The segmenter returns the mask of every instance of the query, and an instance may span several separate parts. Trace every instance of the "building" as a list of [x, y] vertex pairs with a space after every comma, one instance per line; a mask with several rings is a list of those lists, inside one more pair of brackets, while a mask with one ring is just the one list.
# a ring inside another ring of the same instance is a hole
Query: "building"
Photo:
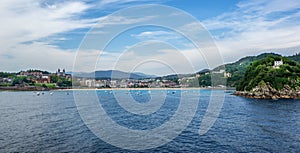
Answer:
[[61, 76], [65, 77], [66, 76], [65, 71], [65, 69], [62, 70], [62, 72], [59, 68], [56, 73], [57, 76]]
[[89, 80], [85, 80], [85, 84], [87, 87], [91, 87], [94, 86], [95, 82], [94, 80], [90, 79]]
[[229, 78], [233, 75], [231, 73], [227, 72], [225, 72], [224, 75], [225, 78]]
[[12, 83], [13, 81], [13, 79], [9, 78], [1, 78], [0, 76], [0, 84]]
[[56, 76], [64, 77], [68, 80], [71, 81], [72, 79], [72, 75], [70, 74], [66, 74], [66, 72], [64, 68], [61, 72], [61, 69], [58, 69], [56, 73]]
[[274, 68], [279, 68], [282, 64], [283, 66], [283, 61], [281, 60], [279, 61], [274, 61], [273, 69]]
[[51, 82], [50, 77], [51, 76], [45, 75], [44, 75], [40, 78], [39, 83], [50, 83]]
[[38, 71], [21, 71], [19, 75], [20, 76], [30, 76], [39, 77], [43, 75], [43, 73]]
[[225, 72], [225, 70], [221, 69], [218, 71], [213, 71], [212, 73], [216, 74], [220, 74]]

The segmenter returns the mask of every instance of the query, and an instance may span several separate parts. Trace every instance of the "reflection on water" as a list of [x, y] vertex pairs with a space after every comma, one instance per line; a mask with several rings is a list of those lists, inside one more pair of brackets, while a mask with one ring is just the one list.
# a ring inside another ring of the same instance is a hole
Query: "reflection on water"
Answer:
[[[227, 94], [224, 103], [221, 114], [214, 125], [209, 132], [202, 136], [198, 135], [200, 124], [207, 107], [210, 94], [210, 90], [202, 90], [198, 109], [193, 120], [184, 132], [172, 141], [163, 146], [144, 152], [174, 152], [178, 151], [195, 152], [247, 152], [251, 151], [258, 152], [299, 152], [300, 144], [300, 100], [280, 100], [276, 101], [247, 99]], [[52, 96], [49, 91], [42, 95], [38, 96], [33, 92], [0, 92], [0, 152], [35, 152], [39, 151], [54, 152], [124, 152], [129, 151], [117, 148], [106, 143], [99, 139], [85, 126], [78, 113], [73, 98], [72, 91], [69, 95], [64, 91], [55, 91]], [[174, 94], [167, 94], [166, 101], [157, 112], [149, 115], [141, 115], [131, 114], [118, 105], [112, 94], [108, 94], [103, 91], [97, 91], [97, 95], [102, 98], [101, 103], [111, 118], [119, 124], [128, 128], [142, 130], [154, 128], [162, 124], [169, 119], [175, 112], [179, 103], [180, 90]], [[141, 91], [141, 93], [127, 93], [132, 95], [135, 100], [141, 103], [149, 101], [149, 96], [148, 91]], [[126, 94], [127, 91], [114, 91], [118, 94]], [[81, 94], [89, 95], [91, 91], [83, 91]], [[152, 91], [151, 94], [154, 94], [162, 91]]]

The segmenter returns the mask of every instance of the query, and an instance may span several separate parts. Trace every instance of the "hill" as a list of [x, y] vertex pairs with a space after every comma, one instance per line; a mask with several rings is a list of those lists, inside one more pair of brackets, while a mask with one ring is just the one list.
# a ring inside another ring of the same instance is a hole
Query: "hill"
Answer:
[[[277, 55], [276, 56], [272, 55], [268, 55], [266, 58], [252, 62], [246, 69], [246, 71], [239, 84], [236, 89], [239, 91], [250, 91], [259, 85], [268, 83], [269, 85], [277, 90], [280, 90], [284, 88], [284, 86], [288, 86], [294, 89], [298, 88], [300, 85], [300, 64], [295, 61], [288, 58]], [[274, 61], [278, 62], [277, 66], [275, 65]]]
[[300, 63], [300, 53], [298, 53], [292, 56], [288, 56], [287, 58], [295, 61], [299, 63]]
[[[281, 58], [281, 55], [274, 53], [264, 53], [257, 56], [249, 56], [242, 58], [241, 59], [237, 61], [232, 63], [226, 64], [225, 65], [226, 72], [228, 72], [232, 74], [232, 76], [228, 78], [227, 79], [227, 86], [230, 87], [235, 87], [239, 84], [245, 73], [248, 66], [253, 62], [257, 60], [265, 59], [268, 56], [280, 56]], [[290, 60], [293, 60], [299, 63], [300, 63], [300, 55], [299, 53], [294, 55], [290, 56], [285, 57]], [[213, 70], [217, 70], [216, 71], [220, 69], [220, 67], [218, 67]]]

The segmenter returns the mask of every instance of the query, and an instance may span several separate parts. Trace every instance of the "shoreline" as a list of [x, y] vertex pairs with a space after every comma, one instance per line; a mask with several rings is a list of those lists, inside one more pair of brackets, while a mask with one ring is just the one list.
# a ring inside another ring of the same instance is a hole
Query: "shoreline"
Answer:
[[266, 84], [260, 84], [258, 85], [250, 91], [236, 91], [233, 93], [234, 95], [243, 97], [247, 98], [262, 99], [271, 99], [275, 100], [280, 99], [300, 99], [300, 90], [298, 89], [294, 89], [287, 85], [284, 85], [284, 86], [281, 90], [273, 88], [271, 84], [267, 82]]
[[7, 87], [0, 87], [0, 91], [17, 91], [15, 92], [21, 91], [19, 92], [24, 91], [49, 91], [60, 90], [64, 90], [69, 88], [47, 88], [36, 86], [29, 86], [23, 87], [13, 86], [9, 86]]
[[300, 99], [300, 94], [299, 92], [295, 93], [297, 92], [290, 92], [287, 94], [282, 94], [278, 92], [274, 94], [266, 93], [249, 92], [245, 91], [235, 91], [233, 94], [233, 95], [246, 98], [253, 99], [270, 99], [274, 100], [283, 99]]
[[96, 88], [77, 88], [67, 89], [63, 89], [61, 90], [73, 91], [77, 91], [84, 90], [82, 91], [89, 90], [98, 90], [102, 91], [109, 90], [232, 90], [232, 91], [236, 89], [229, 88], [231, 89], [225, 88], [198, 88], [192, 87], [190, 88], [100, 88], [102, 89]]
[[133, 90], [220, 90], [235, 91], [235, 89], [233, 88], [223, 88], [217, 87], [205, 88], [201, 87], [197, 88], [198, 87], [184, 88], [52, 88], [34, 87], [0, 87], [0, 91], [21, 91], [19, 92], [26, 91], [80, 91], [95, 90], [99, 91], [112, 90], [124, 90], [128, 91]]

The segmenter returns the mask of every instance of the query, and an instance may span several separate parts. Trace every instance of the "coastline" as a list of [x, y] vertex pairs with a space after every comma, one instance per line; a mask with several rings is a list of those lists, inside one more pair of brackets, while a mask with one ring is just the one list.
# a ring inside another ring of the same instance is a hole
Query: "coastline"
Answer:
[[294, 89], [287, 85], [284, 85], [284, 87], [282, 89], [278, 90], [274, 88], [273, 88], [271, 84], [267, 82], [266, 84], [262, 83], [258, 85], [250, 91], [236, 91], [232, 94], [234, 95], [243, 97], [247, 98], [262, 99], [271, 99], [275, 100], [280, 99], [300, 99], [300, 92], [299, 88], [295, 89]]
[[200, 87], [182, 88], [46, 88], [33, 86], [30, 86], [26, 87], [0, 87], [0, 91], [78, 91], [97, 90], [101, 91], [110, 90], [124, 90], [128, 91], [133, 90], [222, 90], [231, 91], [235, 91], [235, 89], [234, 88], [230, 88], [212, 87], [206, 88]]
[[271, 99], [275, 100], [282, 99], [300, 99], [300, 93], [298, 92], [290, 91], [289, 90], [287, 94], [283, 94], [279, 92], [274, 93], [270, 93], [266, 92], [266, 93], [255, 92], [239, 91], [235, 91], [233, 94], [233, 95], [242, 97], [246, 98], [255, 99]]
[[75, 88], [67, 89], [63, 89], [61, 90], [66, 90], [70, 91], [74, 90], [78, 91], [83, 90], [98, 90], [102, 91], [109, 90], [236, 90], [231, 88], [230, 89], [226, 88], [218, 88], [220, 87], [212, 88], [200, 88], [192, 87], [190, 88]]
[[6, 87], [0, 87], [0, 91], [46, 91], [57, 90], [61, 90], [70, 89], [68, 88], [58, 88], [60, 87], [54, 88], [47, 88], [36, 86], [29, 86], [23, 87], [13, 86], [10, 86]]

